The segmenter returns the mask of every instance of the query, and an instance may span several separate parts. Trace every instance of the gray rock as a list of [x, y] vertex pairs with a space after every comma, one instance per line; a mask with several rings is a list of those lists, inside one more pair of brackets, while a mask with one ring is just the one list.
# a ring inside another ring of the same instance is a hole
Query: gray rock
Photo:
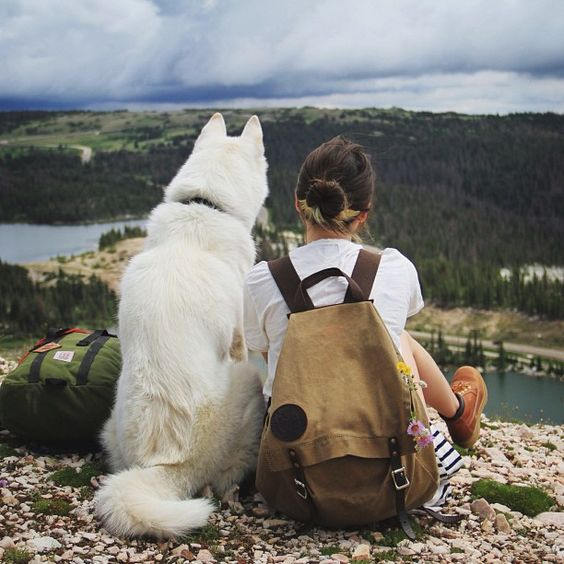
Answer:
[[564, 512], [544, 512], [537, 515], [534, 520], [541, 523], [555, 526], [559, 528], [564, 528]]
[[505, 515], [500, 513], [496, 515], [494, 524], [497, 531], [507, 534], [511, 533], [512, 529], [505, 516]]
[[472, 512], [477, 515], [482, 519], [486, 519], [493, 522], [495, 519], [496, 514], [494, 510], [484, 498], [480, 498], [471, 503], [471, 508]]

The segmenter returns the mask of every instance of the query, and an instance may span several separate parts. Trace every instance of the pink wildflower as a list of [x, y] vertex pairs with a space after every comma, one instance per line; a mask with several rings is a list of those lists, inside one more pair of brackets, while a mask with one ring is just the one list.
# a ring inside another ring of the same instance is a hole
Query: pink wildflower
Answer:
[[423, 448], [432, 444], [433, 440], [433, 438], [431, 434], [423, 434], [421, 435], [420, 435], [415, 438], [416, 442], [416, 446], [419, 448]]
[[407, 433], [412, 436], [418, 436], [425, 432], [427, 430], [422, 422], [418, 420], [412, 419], [409, 424], [407, 429]]

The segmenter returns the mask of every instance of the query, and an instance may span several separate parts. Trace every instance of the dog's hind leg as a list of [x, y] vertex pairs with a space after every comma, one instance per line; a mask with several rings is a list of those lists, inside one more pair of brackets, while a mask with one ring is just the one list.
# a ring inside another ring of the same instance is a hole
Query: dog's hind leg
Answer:
[[100, 440], [104, 450], [107, 453], [111, 470], [115, 473], [125, 469], [127, 465], [123, 457], [119, 442], [117, 438], [116, 423], [114, 412], [105, 423], [100, 435]]
[[262, 393], [262, 386], [258, 369], [250, 363], [240, 363], [232, 365], [231, 386], [225, 411], [230, 423], [225, 462], [212, 484], [214, 491], [221, 496], [228, 491], [233, 485], [242, 481], [245, 476], [256, 468], [264, 410], [264, 401]]

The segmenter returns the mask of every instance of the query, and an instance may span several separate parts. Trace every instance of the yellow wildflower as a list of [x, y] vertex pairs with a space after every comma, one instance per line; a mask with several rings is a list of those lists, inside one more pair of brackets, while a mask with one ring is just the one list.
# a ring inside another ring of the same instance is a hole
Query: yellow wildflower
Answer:
[[410, 366], [404, 362], [403, 361], [399, 361], [396, 366], [398, 371], [403, 375], [407, 376], [411, 376], [412, 372]]

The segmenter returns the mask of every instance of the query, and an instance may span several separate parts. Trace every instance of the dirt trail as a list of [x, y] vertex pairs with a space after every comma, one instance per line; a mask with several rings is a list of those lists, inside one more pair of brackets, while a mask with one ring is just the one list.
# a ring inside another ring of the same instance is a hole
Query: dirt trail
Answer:
[[[514, 353], [524, 355], [532, 355], [564, 362], [564, 351], [556, 349], [525, 345], [514, 343], [509, 343], [504, 341], [503, 346], [506, 352]], [[443, 335], [442, 337], [447, 344], [465, 346], [467, 339], [466, 337], [460, 337], [449, 335]], [[485, 340], [479, 339], [485, 349], [497, 349], [499, 341]], [[431, 332], [409, 331], [415, 338], [422, 339], [431, 339]]]
[[69, 145], [70, 148], [76, 149], [81, 151], [81, 160], [82, 164], [86, 164], [87, 163], [91, 160], [93, 152], [92, 148], [87, 146], [81, 145]]

